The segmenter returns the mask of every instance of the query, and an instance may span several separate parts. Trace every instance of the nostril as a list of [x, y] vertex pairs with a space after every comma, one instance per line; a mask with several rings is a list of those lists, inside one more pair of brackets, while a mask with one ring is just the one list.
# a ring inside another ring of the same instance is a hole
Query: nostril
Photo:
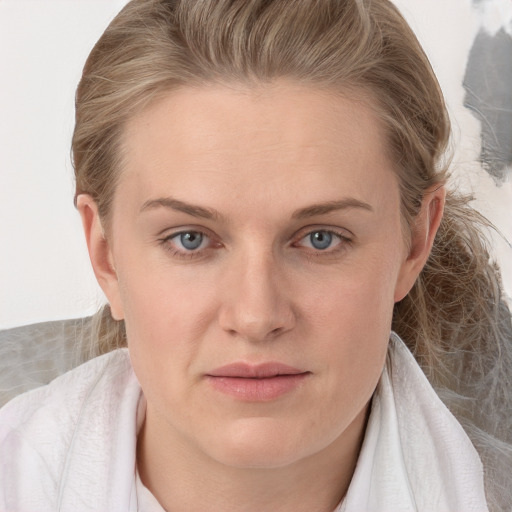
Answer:
[[283, 328], [282, 327], [278, 327], [269, 332], [270, 336], [274, 337], [280, 334], [283, 330]]
[[253, 330], [245, 328], [237, 329], [226, 329], [226, 331], [230, 337], [238, 337], [253, 341], [268, 341], [273, 340], [280, 336], [287, 329], [283, 327], [278, 327], [264, 332], [264, 328], [257, 332], [253, 329]]

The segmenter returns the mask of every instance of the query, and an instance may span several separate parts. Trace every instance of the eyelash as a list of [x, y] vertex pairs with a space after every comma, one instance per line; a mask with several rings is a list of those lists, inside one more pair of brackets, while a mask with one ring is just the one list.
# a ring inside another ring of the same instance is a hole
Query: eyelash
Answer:
[[[158, 240], [165, 250], [170, 253], [173, 257], [184, 260], [190, 260], [205, 257], [209, 251], [222, 247], [221, 242], [214, 242], [211, 246], [213, 237], [200, 229], [188, 229], [176, 232]], [[339, 241], [333, 248], [319, 249], [304, 247], [302, 248], [309, 253], [307, 257], [322, 257], [335, 255], [345, 250], [352, 245], [353, 240], [343, 232], [332, 229], [318, 228], [309, 227], [306, 232], [304, 228], [291, 245], [300, 249], [299, 243], [315, 233], [324, 233], [337, 238]], [[209, 246], [195, 250], [184, 250], [176, 248], [173, 244], [172, 240], [186, 234], [196, 234], [201, 236], [210, 240]]]
[[185, 250], [177, 249], [173, 244], [172, 240], [180, 236], [187, 234], [197, 234], [205, 238], [212, 240], [212, 237], [207, 233], [199, 229], [186, 229], [171, 234], [158, 240], [162, 247], [174, 257], [179, 259], [188, 260], [204, 257], [206, 252], [213, 249], [219, 248], [223, 245], [220, 242], [214, 243], [215, 247], [211, 247], [211, 241], [208, 247], [195, 250]]
[[297, 247], [299, 242], [301, 242], [316, 233], [322, 233], [327, 234], [338, 239], [338, 243], [332, 247], [324, 249], [317, 249], [313, 247], [307, 247], [303, 248], [308, 252], [308, 257], [323, 257], [334, 256], [348, 249], [352, 245], [353, 241], [346, 233], [338, 230], [332, 229], [308, 227], [306, 232], [304, 229], [298, 238], [297, 236], [297, 241], [292, 244], [293, 246]]

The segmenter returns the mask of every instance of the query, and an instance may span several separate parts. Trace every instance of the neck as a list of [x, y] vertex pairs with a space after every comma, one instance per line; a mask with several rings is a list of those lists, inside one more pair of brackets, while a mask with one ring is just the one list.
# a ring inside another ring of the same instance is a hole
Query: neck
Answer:
[[364, 434], [368, 408], [366, 408], [339, 437], [321, 451], [301, 460], [276, 468], [244, 468], [229, 466], [213, 459], [191, 447], [185, 440], [171, 436], [171, 441], [163, 444], [162, 439], [167, 439], [149, 410], [138, 437], [137, 454], [138, 469], [142, 482], [153, 494], [165, 510], [179, 510], [198, 511], [211, 510], [254, 512], [263, 510], [306, 512], [333, 512], [346, 493], [354, 471]]

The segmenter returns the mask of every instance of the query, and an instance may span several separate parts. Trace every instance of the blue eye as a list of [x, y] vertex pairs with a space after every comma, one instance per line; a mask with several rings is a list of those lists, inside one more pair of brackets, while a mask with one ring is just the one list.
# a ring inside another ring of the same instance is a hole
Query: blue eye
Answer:
[[308, 236], [312, 247], [319, 250], [324, 250], [330, 247], [333, 239], [332, 233], [325, 231], [316, 231], [309, 234]]
[[311, 231], [301, 238], [297, 244], [298, 245], [316, 251], [332, 252], [335, 250], [340, 249], [350, 242], [350, 239], [334, 231], [323, 229], [319, 229], [317, 230]]
[[180, 249], [188, 251], [194, 251], [202, 248], [205, 243], [207, 243], [208, 239], [204, 234], [198, 231], [187, 231], [185, 232], [179, 233], [173, 236], [171, 239], [175, 245], [177, 245]]
[[183, 229], [158, 240], [159, 243], [173, 258], [186, 260], [201, 259], [207, 258], [213, 255], [212, 250], [219, 249], [224, 246], [222, 244], [215, 234], [211, 235], [198, 229]]

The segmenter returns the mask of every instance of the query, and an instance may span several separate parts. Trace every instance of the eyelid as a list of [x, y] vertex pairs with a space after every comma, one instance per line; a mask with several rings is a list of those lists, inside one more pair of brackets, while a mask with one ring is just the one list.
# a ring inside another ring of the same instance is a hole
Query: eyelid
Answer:
[[[163, 246], [171, 255], [178, 258], [187, 259], [199, 258], [204, 255], [209, 251], [221, 247], [222, 245], [215, 234], [203, 227], [197, 226], [182, 226], [173, 229], [167, 228], [161, 231], [161, 234], [167, 233], [166, 234], [158, 237], [157, 241], [159, 245]], [[192, 232], [197, 233], [210, 240], [210, 243], [206, 247], [195, 250], [187, 250], [176, 247], [172, 242], [173, 239], [183, 234]]]
[[308, 235], [312, 233], [321, 231], [330, 233], [335, 235], [345, 240], [350, 241], [354, 239], [355, 235], [348, 229], [339, 227], [322, 225], [311, 225], [303, 227], [299, 230], [293, 235], [292, 240], [297, 241], [301, 240]]
[[[315, 226], [307, 226], [298, 231], [294, 237], [291, 246], [302, 250], [310, 257], [320, 258], [333, 257], [339, 255], [349, 248], [354, 243], [354, 235], [348, 230], [343, 228], [321, 225]], [[334, 246], [324, 249], [319, 249], [312, 247], [305, 246], [300, 244], [303, 240], [315, 232], [324, 232], [332, 234], [340, 240]]]
[[[160, 232], [164, 236], [159, 236], [157, 242], [174, 257], [185, 260], [200, 259], [212, 254], [211, 251], [224, 247], [218, 236], [214, 233], [202, 226], [187, 225], [173, 228], [167, 228]], [[292, 237], [290, 243], [291, 247], [302, 249], [311, 256], [320, 257], [334, 256], [343, 251], [353, 244], [355, 236], [352, 232], [345, 228], [322, 225], [311, 225], [300, 228]], [[172, 239], [182, 234], [192, 232], [196, 232], [210, 240], [206, 247], [191, 250], [181, 249], [172, 243]], [[313, 247], [300, 246], [300, 243], [303, 239], [315, 232], [324, 232], [332, 234], [339, 239], [339, 242], [332, 247], [324, 249], [317, 249]]]
[[158, 232], [155, 236], [161, 241], [170, 239], [176, 236], [184, 233], [195, 232], [199, 233], [210, 238], [218, 238], [215, 234], [208, 229], [203, 226], [195, 225], [180, 225], [182, 226], [171, 227], [167, 227]]
[[[209, 236], [201, 232], [194, 230], [189, 230], [176, 233], [166, 238], [166, 242], [174, 241], [172, 242], [178, 245], [182, 246], [176, 249], [184, 253], [191, 253], [200, 252], [208, 247], [210, 240]], [[187, 234], [192, 234], [197, 235], [200, 239], [200, 245], [196, 248], [187, 248], [183, 246], [183, 242], [182, 237]], [[206, 244], [206, 246], [202, 246]]]

